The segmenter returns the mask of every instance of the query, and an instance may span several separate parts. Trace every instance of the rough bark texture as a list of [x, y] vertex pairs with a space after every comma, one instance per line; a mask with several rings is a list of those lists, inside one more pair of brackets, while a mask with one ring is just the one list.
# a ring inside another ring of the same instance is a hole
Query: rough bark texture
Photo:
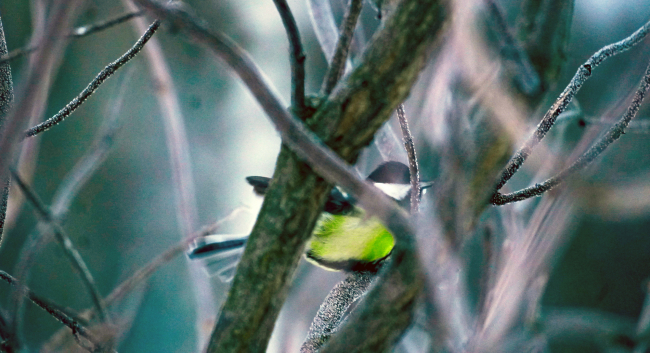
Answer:
[[[275, 173], [226, 302], [210, 342], [208, 352], [264, 352], [278, 314], [285, 299], [292, 275], [321, 210], [330, 186], [287, 148], [283, 146], [277, 161]], [[415, 1], [409, 0], [404, 2], [375, 37], [360, 64], [307, 121], [312, 130], [330, 147], [348, 162], [354, 162], [360, 150], [371, 142], [375, 132], [390, 116], [395, 109], [407, 96], [425, 61], [426, 55], [435, 39], [439, 37], [447, 15], [447, 2], [438, 0]], [[395, 342], [386, 335], [387, 342]]]
[[[11, 68], [8, 62], [0, 63], [0, 137], [4, 127], [4, 123], [11, 106], [13, 99], [13, 86]], [[8, 177], [4, 182], [0, 184], [2, 188], [0, 192], [0, 242], [1, 244], [3, 234], [7, 208], [10, 185], [10, 181]], [[0, 22], [0, 56], [4, 56], [8, 53], [5, 35], [1, 20]]]

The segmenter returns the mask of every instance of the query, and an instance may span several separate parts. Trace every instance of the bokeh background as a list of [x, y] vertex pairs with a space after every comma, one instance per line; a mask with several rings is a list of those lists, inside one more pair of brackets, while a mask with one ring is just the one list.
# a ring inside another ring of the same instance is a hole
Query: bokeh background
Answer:
[[[122, 100], [118, 113], [123, 126], [116, 136], [111, 153], [74, 200], [64, 225], [97, 279], [99, 290], [105, 295], [142, 265], [183, 239], [177, 219], [170, 158], [159, 107], [145, 57], [141, 55], [130, 62], [63, 123], [37, 138], [35, 149], [27, 159], [33, 162], [34, 171], [23, 170], [42, 199], [48, 204], [68, 172], [86, 152], [121, 94]], [[551, 277], [543, 302], [548, 305], [597, 308], [635, 319], [645, 298], [644, 285], [650, 274], [650, 131], [627, 134], [581, 175], [584, 201], [576, 216], [570, 244]], [[220, 232], [248, 233], [262, 200], [254, 195], [243, 178], [250, 175], [271, 176], [281, 139], [244, 85], [214, 55], [165, 25], [155, 36], [161, 42], [179, 99], [189, 142], [193, 179], [196, 189], [197, 227], [218, 221], [240, 207], [246, 209], [222, 225]], [[227, 285], [208, 278], [216, 305], [198, 304], [186, 256], [179, 256], [156, 272], [145, 286], [141, 286], [112, 310], [126, 321], [133, 320], [119, 347], [119, 352], [190, 352], [198, 350], [197, 339], [209, 333], [211, 321], [197, 325], [197, 312], [210, 309], [212, 319], [227, 293]], [[250, 0], [185, 1], [214, 28], [228, 34], [249, 52], [288, 103], [290, 84], [288, 45], [283, 26], [272, 1]], [[650, 8], [645, 0], [576, 0], [568, 55], [559, 83], [546, 101], [551, 103], [581, 63], [602, 46], [624, 38], [650, 19]], [[100, 70], [124, 53], [140, 35], [129, 22], [96, 34], [70, 42], [55, 79], [41, 120], [53, 115], [85, 87]], [[650, 56], [649, 40], [602, 65], [577, 96], [585, 115], [598, 119], [621, 113], [621, 101], [634, 91]], [[269, 352], [296, 352], [322, 299], [342, 276], [303, 263], [297, 272], [292, 289], [275, 330]], [[39, 294], [79, 312], [93, 304], [59, 246], [53, 242], [40, 252], [32, 266], [29, 286]], [[26, 236], [34, 230], [37, 220], [30, 204], [15, 201], [21, 193], [13, 191], [8, 227], [0, 252], [0, 268], [11, 273]], [[317, 93], [327, 64], [310, 23], [306, 0], [288, 1], [297, 20], [307, 55], [307, 92]], [[0, 1], [0, 13], [10, 50], [27, 45], [32, 29], [29, 1]], [[37, 350], [61, 325], [29, 303], [25, 311], [24, 337], [28, 350]], [[83, 25], [116, 16], [126, 11], [119, 1], [88, 0], [76, 24]], [[410, 115], [418, 148], [428, 148], [425, 131], [430, 128], [434, 117]], [[379, 24], [374, 11], [367, 5], [361, 18], [368, 38]], [[582, 129], [571, 119], [563, 127], [567, 146], [578, 139]], [[27, 59], [12, 60], [14, 82], [19, 86], [25, 74]], [[424, 178], [436, 179], [438, 171], [434, 160], [422, 160]], [[519, 10], [518, 1], [501, 1], [512, 24]], [[555, 348], [559, 351], [596, 351], [596, 347], [574, 344]], [[526, 186], [535, 171], [528, 168], [511, 185]], [[9, 287], [0, 283], [0, 302], [9, 303]], [[422, 103], [412, 99], [406, 102], [407, 111], [418, 111]], [[340, 20], [343, 0], [333, 0], [334, 10]], [[399, 349], [417, 351], [417, 345], [405, 342]], [[648, 120], [649, 109], [643, 108], [638, 120]], [[367, 173], [372, 162], [360, 168]], [[432, 154], [422, 151], [423, 159]]]

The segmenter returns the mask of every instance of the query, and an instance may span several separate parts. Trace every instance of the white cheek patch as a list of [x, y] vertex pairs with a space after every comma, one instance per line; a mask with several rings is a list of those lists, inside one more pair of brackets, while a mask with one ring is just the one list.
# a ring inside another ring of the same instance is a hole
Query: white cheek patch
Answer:
[[404, 199], [409, 192], [411, 188], [410, 184], [401, 184], [379, 183], [375, 183], [374, 185], [387, 195], [393, 198], [393, 199], [400, 200]]

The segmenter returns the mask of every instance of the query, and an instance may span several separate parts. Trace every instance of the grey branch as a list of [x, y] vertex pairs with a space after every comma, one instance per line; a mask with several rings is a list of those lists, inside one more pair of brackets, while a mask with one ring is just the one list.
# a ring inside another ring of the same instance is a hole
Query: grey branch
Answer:
[[640, 42], [650, 31], [650, 22], [647, 23], [628, 37], [616, 43], [608, 45], [602, 48], [591, 57], [582, 65], [581, 65], [568, 85], [544, 116], [542, 120], [538, 125], [534, 133], [514, 155], [508, 163], [500, 178], [496, 188], [497, 193], [517, 171], [529, 156], [533, 149], [545, 136], [547, 132], [551, 129], [557, 118], [565, 109], [586, 81], [591, 76], [594, 69], [600, 64], [607, 59], [628, 50]]
[[64, 230], [40, 199], [31, 188], [22, 181], [22, 179], [15, 170], [11, 169], [11, 173], [17, 184], [28, 200], [33, 205], [35, 210], [39, 217], [53, 228], [55, 235], [63, 248], [64, 252], [71, 262], [73, 266], [79, 273], [83, 282], [87, 289], [99, 313], [102, 320], [109, 320], [109, 316], [93, 277], [91, 273], [83, 259]]
[[612, 143], [622, 136], [630, 122], [636, 115], [644, 99], [650, 84], [650, 63], [646, 70], [639, 88], [638, 88], [632, 102], [619, 122], [612, 126], [602, 138], [572, 164], [572, 165], [555, 176], [541, 183], [513, 193], [505, 194], [496, 193], [492, 199], [492, 203], [496, 205], [502, 205], [507, 203], [519, 201], [540, 195], [556, 186], [577, 171], [585, 167], [600, 155]]
[[351, 0], [350, 6], [341, 25], [340, 33], [334, 55], [323, 82], [322, 91], [323, 95], [329, 95], [332, 91], [343, 74], [345, 69], [349, 50], [352, 40], [357, 22], [362, 9], [363, 0]]
[[292, 89], [291, 96], [292, 106], [297, 115], [300, 116], [303, 114], [305, 107], [305, 63], [306, 57], [304, 53], [299, 30], [294, 17], [286, 1], [287, 0], [273, 0], [282, 19], [289, 41], [291, 50], [290, 61], [291, 65]]
[[25, 133], [26, 137], [34, 136], [49, 129], [58, 124], [71, 114], [88, 99], [101, 84], [125, 64], [136, 56], [160, 26], [160, 22], [156, 20], [150, 26], [140, 39], [128, 51], [115, 61], [102, 70], [88, 86], [76, 97], [56, 114], [48, 120], [29, 129]]
[[420, 180], [419, 169], [413, 138], [410, 131], [404, 108], [404, 104], [400, 104], [397, 109], [397, 114], [401, 129], [405, 148], [408, 156], [411, 188], [411, 214], [416, 214], [419, 209], [420, 198], [421, 194], [420, 187]]
[[[0, 270], [0, 278], [16, 288], [23, 295], [30, 299], [35, 304], [47, 312], [57, 320], [70, 328], [80, 344], [83, 345], [83, 343], [79, 341], [78, 336], [81, 336], [90, 341], [95, 347], [100, 348], [96, 341], [88, 330], [67, 314], [51, 305], [48, 301], [41, 298], [35, 294], [28, 288], [24, 286], [6, 272]], [[95, 351], [93, 348], [91, 352]]]
[[[11, 69], [9, 63], [0, 63], [0, 137], [3, 133], [5, 120], [13, 102], [13, 83]], [[1, 183], [0, 200], [0, 245], [2, 242], [4, 229], [4, 225], [7, 211], [8, 199], [10, 188], [10, 179], [6, 178], [4, 182]], [[7, 44], [1, 20], [0, 22], [0, 55], [7, 55]]]
[[316, 353], [337, 330], [343, 320], [346, 313], [352, 304], [358, 300], [368, 289], [376, 276], [373, 274], [365, 272], [355, 272], [349, 274], [345, 279], [337, 284], [330, 292], [321, 305], [310, 327], [307, 337], [300, 350], [301, 353]]

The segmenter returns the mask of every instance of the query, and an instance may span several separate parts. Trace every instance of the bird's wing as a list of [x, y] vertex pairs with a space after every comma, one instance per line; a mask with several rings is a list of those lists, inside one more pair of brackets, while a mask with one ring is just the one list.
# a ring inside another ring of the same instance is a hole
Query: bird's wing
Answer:
[[223, 282], [230, 282], [234, 277], [238, 263], [243, 253], [246, 242], [248, 238], [248, 234], [218, 234], [197, 238], [190, 247], [188, 254], [189, 259], [197, 260], [201, 262], [210, 276], [216, 276]]

